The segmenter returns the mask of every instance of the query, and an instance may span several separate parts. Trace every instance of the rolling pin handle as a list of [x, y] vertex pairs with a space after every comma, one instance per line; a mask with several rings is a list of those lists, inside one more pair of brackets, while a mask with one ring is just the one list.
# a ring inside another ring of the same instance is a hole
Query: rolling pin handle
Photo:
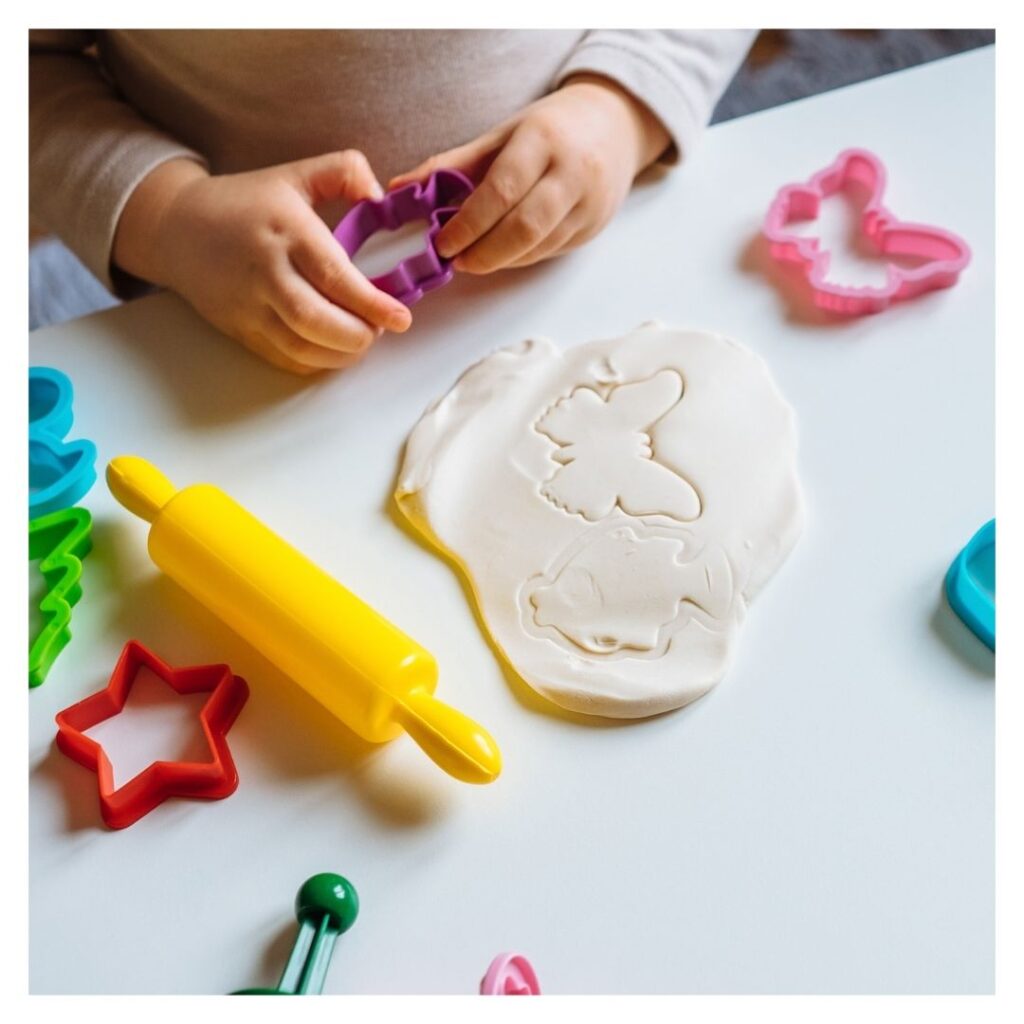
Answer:
[[438, 700], [425, 690], [414, 690], [397, 703], [396, 717], [407, 733], [435, 763], [449, 774], [462, 781], [474, 784], [485, 784], [494, 781], [501, 771], [501, 756], [495, 741], [481, 726], [460, 712]]
[[118, 502], [131, 512], [148, 522], [152, 523], [161, 509], [176, 493], [173, 484], [154, 466], [144, 459], [134, 456], [120, 456], [111, 460], [107, 467], [106, 478], [109, 489]]

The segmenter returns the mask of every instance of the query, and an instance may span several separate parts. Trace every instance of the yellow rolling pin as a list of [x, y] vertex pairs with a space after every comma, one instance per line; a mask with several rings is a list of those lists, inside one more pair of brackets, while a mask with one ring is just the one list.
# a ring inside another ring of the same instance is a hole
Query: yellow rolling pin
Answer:
[[178, 491], [156, 467], [139, 457], [121, 456], [109, 462], [106, 479], [112, 495], [126, 508], [151, 524], [147, 547], [155, 564], [251, 644], [356, 733], [372, 743], [393, 739], [404, 729], [439, 767], [462, 781], [479, 784], [494, 781], [501, 769], [500, 752], [491, 736], [471, 719], [433, 697], [439, 670], [431, 655], [216, 487], [201, 483]]

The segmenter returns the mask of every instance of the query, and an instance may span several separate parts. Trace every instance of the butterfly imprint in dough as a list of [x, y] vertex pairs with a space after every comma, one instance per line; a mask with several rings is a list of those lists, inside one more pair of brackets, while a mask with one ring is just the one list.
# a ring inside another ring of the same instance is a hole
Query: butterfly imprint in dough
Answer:
[[560, 464], [554, 475], [542, 484], [540, 493], [557, 507], [591, 521], [602, 520], [617, 507], [629, 516], [663, 515], [681, 522], [693, 521], [701, 515], [701, 500], [693, 484], [655, 459], [650, 434], [650, 429], [682, 399], [683, 381], [678, 371], [666, 369], [645, 380], [614, 386], [606, 400], [592, 387], [580, 386], [554, 404], [536, 423], [536, 430], [559, 446], [550, 458]]

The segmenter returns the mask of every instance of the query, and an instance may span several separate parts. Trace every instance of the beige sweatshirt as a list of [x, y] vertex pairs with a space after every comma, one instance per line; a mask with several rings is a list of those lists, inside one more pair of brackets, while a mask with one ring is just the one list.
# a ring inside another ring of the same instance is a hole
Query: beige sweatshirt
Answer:
[[34, 30], [30, 32], [30, 188], [32, 221], [60, 236], [109, 289], [112, 240], [122, 208], [138, 182], [158, 164], [181, 155], [202, 161], [215, 173], [242, 171], [349, 147], [365, 151], [380, 181], [409, 169], [428, 156], [474, 138], [555, 87], [571, 73], [586, 71], [607, 75], [632, 92], [658, 116], [674, 140], [670, 158], [690, 152], [755, 36], [747, 31], [378, 30]]

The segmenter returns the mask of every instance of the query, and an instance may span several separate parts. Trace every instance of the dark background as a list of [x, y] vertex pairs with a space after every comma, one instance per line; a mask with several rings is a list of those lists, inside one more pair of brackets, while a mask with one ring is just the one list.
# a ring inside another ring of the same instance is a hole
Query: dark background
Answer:
[[995, 31], [982, 29], [954, 30], [769, 30], [761, 31], [740, 71], [716, 107], [711, 123], [718, 122], [957, 53], [994, 43]]

